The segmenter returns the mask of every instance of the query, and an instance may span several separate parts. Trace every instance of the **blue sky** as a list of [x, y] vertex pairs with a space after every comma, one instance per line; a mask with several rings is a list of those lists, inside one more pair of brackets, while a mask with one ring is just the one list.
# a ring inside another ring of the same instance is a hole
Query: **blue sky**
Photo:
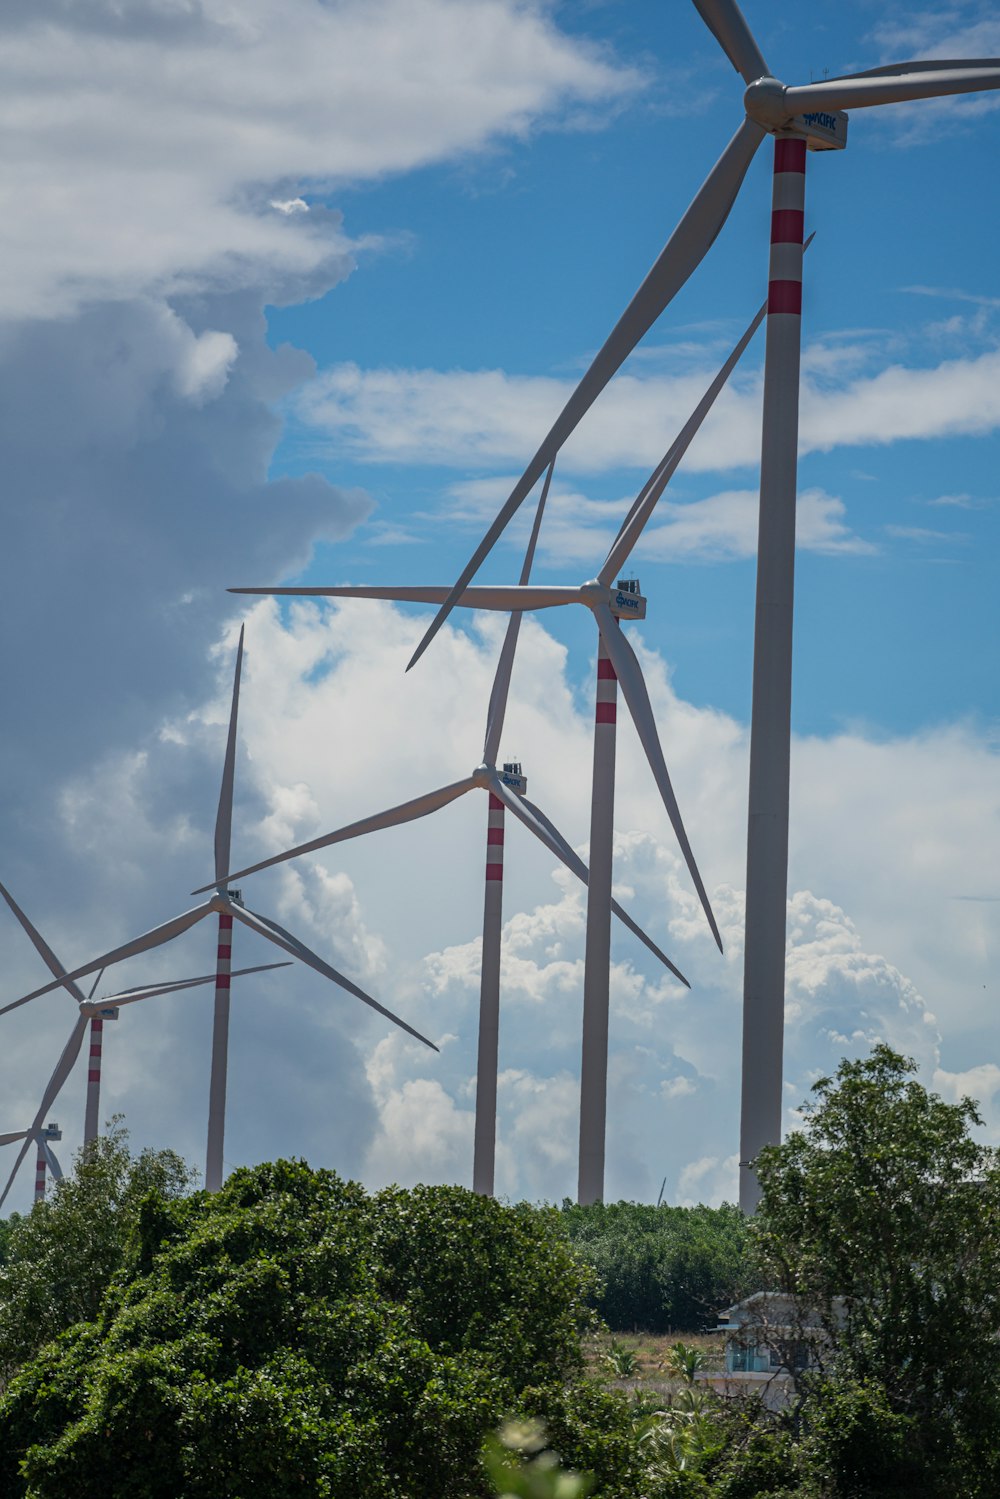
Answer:
[[[215, 0], [44, 2], [0, 21], [6, 115], [24, 148], [1, 168], [7, 284], [0, 297], [0, 421], [9, 472], [3, 878], [68, 963], [165, 918], [206, 878], [235, 630], [247, 618], [247, 664], [234, 852], [255, 859], [464, 773], [476, 762], [499, 637], [495, 620], [461, 621], [403, 678], [426, 614], [389, 608], [240, 608], [227, 584], [451, 581], [741, 118], [741, 85], [692, 6], [640, 3], [252, 0], [236, 18]], [[799, 557], [797, 575], [787, 1077], [790, 1110], [817, 1074], [880, 1035], [914, 1054], [944, 1093], [981, 1096], [991, 1137], [1000, 1137], [996, 1003], [998, 626], [1000, 318], [997, 97], [853, 113], [846, 152], [809, 157]], [[753, 346], [655, 517], [635, 562], [650, 609], [636, 638], [696, 851], [728, 938], [726, 960], [712, 957], [631, 731], [621, 730], [616, 867], [621, 897], [692, 975], [695, 993], [683, 1001], [624, 940], [615, 944], [609, 1192], [711, 1201], [733, 1191], [761, 341]], [[445, 1040], [441, 1059], [426, 1059], [296, 970], [248, 983], [233, 1034], [228, 1164], [291, 1151], [376, 1181], [469, 1178], [482, 826], [469, 798], [436, 820], [261, 879], [257, 898], [384, 1001]], [[578, 582], [593, 573], [626, 506], [765, 294], [770, 153], [763, 147], [719, 241], [560, 457], [534, 577]], [[573, 1190], [583, 907], [541, 853], [508, 858], [500, 1182], [511, 1195], [559, 1197]], [[525, 761], [532, 793], [585, 849], [594, 642], [589, 619], [547, 618], [523, 632], [506, 747]], [[755, 0], [745, 11], [772, 69], [789, 84], [914, 56], [1000, 55], [995, 7], [845, 4], [796, 29], [774, 0]], [[136, 1007], [108, 1039], [108, 1108], [122, 1108], [138, 1139], [203, 1154], [209, 1000]], [[39, 1092], [70, 1021], [56, 996], [10, 1018], [3, 1082], [11, 1130]], [[208, 971], [212, 943], [191, 937], [127, 979]], [[21, 932], [5, 921], [0, 941], [11, 997], [41, 982]], [[527, 507], [482, 574], [513, 582], [526, 536]], [[82, 1078], [60, 1104], [69, 1141], [82, 1115]]]
[[[692, 8], [607, 4], [560, 16], [583, 41], [599, 40], [641, 76], [624, 103], [588, 131], [544, 130], [486, 153], [337, 196], [349, 234], [388, 241], [323, 302], [269, 312], [270, 338], [309, 349], [322, 369], [354, 364], [369, 383], [383, 370], [421, 375], [502, 370], [512, 380], [536, 375], [568, 381], [604, 337], [739, 118], [740, 85]], [[996, 714], [998, 673], [986, 671], [975, 645], [995, 630], [998, 606], [990, 578], [998, 527], [997, 440], [988, 423], [974, 436], [935, 430], [933, 385], [927, 380], [927, 436], [871, 441], [870, 431], [804, 457], [800, 483], [837, 497], [856, 549], [802, 557], [795, 713], [800, 731], [825, 733], [851, 722], [888, 732], [913, 729], [966, 713]], [[997, 207], [986, 187], [997, 121], [991, 107], [969, 118], [969, 105], [855, 112], [846, 153], [809, 159], [808, 220], [818, 235], [808, 261], [805, 336], [816, 373], [818, 403], [892, 367], [927, 372], [989, 356], [996, 330], [995, 239]], [[365, 528], [331, 554], [319, 548], [304, 579], [412, 579], [416, 562], [410, 539], [391, 545], [393, 527], [425, 541], [428, 582], [452, 576], [471, 547], [475, 531], [414, 523], [413, 510], [448, 514], [448, 489], [504, 468], [470, 463], [459, 441], [445, 466], [416, 442], [399, 461], [384, 461], [376, 427], [354, 426], [355, 403], [341, 401], [328, 448], [314, 425], [292, 420], [274, 459], [277, 471], [300, 472], [317, 464], [363, 486], [377, 499], [376, 531]], [[638, 374], [711, 367], [759, 301], [766, 258], [769, 159], [762, 150], [721, 240], [650, 336], [632, 367]], [[752, 557], [720, 563], [708, 548], [703, 561], [646, 569], [658, 596], [646, 633], [682, 643], [675, 665], [685, 691], [744, 716], [748, 703], [747, 623], [752, 605]], [[960, 10], [942, 16], [937, 35], [917, 17], [897, 36], [884, 7], [840, 6], [836, 23], [798, 33], [778, 20], [780, 8], [762, 5], [756, 23], [764, 52], [783, 78], [796, 82], [897, 56], [960, 31]], [[678, 479], [673, 492], [686, 501], [754, 484], [753, 454], [742, 461]], [[615, 501], [638, 487], [646, 468], [609, 458], [584, 477], [587, 498]], [[523, 454], [545, 428], [525, 412]], [[499, 580], [517, 564], [510, 549], [489, 570]], [[740, 375], [748, 383], [761, 368], [758, 342]], [[563, 576], [551, 550], [539, 577]]]

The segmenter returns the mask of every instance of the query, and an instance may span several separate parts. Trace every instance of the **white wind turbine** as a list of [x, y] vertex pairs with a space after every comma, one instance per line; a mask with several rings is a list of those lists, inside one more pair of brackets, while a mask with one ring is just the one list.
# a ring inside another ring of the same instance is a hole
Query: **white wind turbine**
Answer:
[[[646, 601], [628, 585], [613, 585], [639, 539], [656, 504], [718, 396], [764, 318], [767, 305], [760, 308], [632, 506], [596, 578], [576, 587], [528, 585], [527, 580], [552, 468], [550, 464], [519, 585], [468, 588], [458, 597], [459, 606], [512, 612], [489, 711], [491, 727], [499, 704], [501, 722], [521, 612], [580, 603], [592, 610], [599, 630], [586, 942], [578, 1196], [585, 1204], [603, 1199], [606, 1114], [611, 913], [628, 920], [612, 898], [612, 866], [617, 684], [621, 687], [696, 890], [720, 951], [721, 937], [686, 834], [666, 766], [639, 663], [618, 624], [620, 618], [642, 619]], [[489, 754], [499, 741], [499, 726], [492, 740], [489, 727], [483, 765], [469, 780], [312, 842], [232, 874], [233, 879], [339, 840], [426, 813], [483, 781], [475, 778], [484, 773], [498, 776]], [[343, 587], [234, 588], [239, 593], [375, 598], [426, 603], [440, 602], [449, 592], [445, 587]], [[538, 809], [507, 792], [504, 801], [523, 821], [526, 806], [540, 819]], [[566, 861], [564, 853], [548, 839], [553, 851]], [[633, 926], [648, 947], [653, 944]]]
[[[75, 983], [63, 973], [59, 978], [77, 1002], [77, 1018], [46, 1087], [32, 1123], [27, 1130], [0, 1134], [0, 1145], [24, 1141], [0, 1198], [2, 1208], [33, 1138], [38, 1142], [39, 1151], [35, 1189], [35, 1202], [45, 1195], [45, 1163], [56, 1178], [61, 1178], [62, 1172], [47, 1142], [61, 1137], [61, 1133], [52, 1134], [53, 1126], [42, 1126], [42, 1121], [51, 1108], [70, 1074], [81, 1051], [88, 1024], [111, 1017], [117, 1018], [120, 1007], [214, 982], [216, 974], [137, 987], [96, 1000], [84, 999]], [[84, 1142], [85, 1148], [96, 1138], [101, 1074], [99, 1049], [96, 1058], [92, 1040], [88, 1073], [87, 1102]], [[7, 900], [44, 957], [48, 950], [5, 890]], [[287, 961], [231, 971], [233, 978], [290, 965]], [[48, 965], [54, 970], [60, 966], [55, 960]]]
[[[491, 1196], [494, 1190], [504, 829], [504, 810], [509, 810], [586, 885], [592, 879], [583, 861], [543, 811], [527, 799], [521, 765], [498, 768], [497, 763], [521, 618], [519, 606], [512, 609], [491, 692], [481, 763], [469, 777], [226, 876], [234, 880], [305, 853], [427, 815], [477, 787], [489, 793], [477, 1074], [473, 1190]], [[427, 589], [303, 588], [233, 589], [237, 592], [303, 596], [351, 595], [367, 597], [427, 599]], [[552, 474], [552, 464], [546, 474], [522, 568], [520, 589], [510, 590], [519, 605], [528, 581]], [[612, 911], [683, 984], [688, 981], [615, 900], [607, 893], [609, 919]]]
[[740, 1203], [745, 1212], [755, 1209], [760, 1191], [751, 1165], [763, 1146], [780, 1140], [786, 922], [792, 630], [804, 195], [806, 150], [842, 149], [846, 144], [848, 110], [1000, 88], [1000, 58], [909, 61], [790, 88], [773, 77], [736, 0], [694, 0], [695, 6], [745, 84], [743, 120], [630, 303], [581, 380], [439, 610], [408, 665], [416, 662], [541, 474], [618, 369], [706, 255], [729, 215], [752, 159], [767, 133], [775, 137], [763, 426], [751, 734], [740, 1156]]
[[238, 921], [343, 988], [432, 1049], [438, 1049], [430, 1040], [368, 995], [279, 924], [246, 908], [238, 893], [227, 889], [224, 874], [230, 859], [230, 850], [238, 709], [244, 635], [242, 628], [239, 639], [226, 752], [214, 839], [216, 879], [213, 895], [206, 901], [39, 988], [0, 1009], [0, 1016], [54, 989], [170, 941], [213, 913], [219, 917], [205, 1185], [208, 1190], [217, 1191], [222, 1185], [229, 1018], [229, 991], [233, 921]]
[[[78, 985], [66, 977], [66, 969], [7, 889], [0, 883], [0, 893], [47, 968], [63, 985], [79, 1010], [90, 1018], [90, 1055], [87, 1068], [87, 1103], [84, 1110], [84, 1148], [97, 1138], [100, 1116], [100, 1070], [103, 1052], [103, 1025], [110, 1019], [118, 1019], [118, 1004], [133, 1004], [137, 998], [151, 998], [155, 994], [165, 994], [212, 981], [213, 973], [202, 979], [176, 979], [170, 983], [135, 989], [94, 1002], [94, 995], [103, 973], [98, 973], [88, 995], [84, 995]], [[287, 968], [286, 962], [269, 962], [260, 968], [240, 968], [238, 974], [257, 973], [265, 968]], [[73, 1047], [76, 1030], [71, 1033], [68, 1045], [73, 1046], [71, 1067], [82, 1043], [82, 1029]], [[55, 1093], [48, 1100], [39, 1113], [46, 1114], [54, 1101]], [[22, 1152], [15, 1167], [15, 1173], [25, 1156]]]

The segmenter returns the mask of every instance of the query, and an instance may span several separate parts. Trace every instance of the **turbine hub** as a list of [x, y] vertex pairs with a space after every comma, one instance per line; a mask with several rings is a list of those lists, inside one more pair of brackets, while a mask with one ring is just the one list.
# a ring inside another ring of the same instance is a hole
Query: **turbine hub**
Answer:
[[765, 76], [750, 84], [744, 93], [744, 105], [747, 115], [766, 130], [772, 133], [784, 129], [792, 117], [785, 98], [786, 87], [774, 77]]
[[580, 589], [580, 600], [586, 605], [592, 608], [599, 604], [607, 604], [609, 600], [609, 590], [595, 578], [584, 583]]

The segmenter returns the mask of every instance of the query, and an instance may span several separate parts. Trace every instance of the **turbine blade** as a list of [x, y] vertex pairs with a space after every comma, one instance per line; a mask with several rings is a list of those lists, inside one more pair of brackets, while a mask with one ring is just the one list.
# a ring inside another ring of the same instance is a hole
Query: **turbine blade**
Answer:
[[[69, 973], [66, 978], [73, 981], [90, 974], [99, 968], [107, 967], [160, 945], [179, 935], [216, 908], [210, 901], [191, 909]], [[59, 980], [34, 991], [12, 1003], [0, 1008], [0, 1016], [59, 987]]]
[[[530, 596], [517, 585], [477, 587], [465, 589], [453, 602], [462, 607], [508, 612], [513, 609], [533, 609], [551, 607], [571, 601], [576, 589], [552, 587], [531, 589]], [[453, 590], [446, 586], [384, 587], [347, 586], [309, 589], [230, 590], [234, 592], [300, 593], [316, 596], [369, 598], [418, 603], [441, 604], [450, 598]]]
[[787, 88], [784, 96], [791, 116], [817, 110], [844, 110], [989, 90], [1000, 88], [1000, 58], [946, 63], [902, 64], [803, 86]]
[[18, 1140], [22, 1140], [30, 1137], [29, 1131], [21, 1131], [11, 1132], [0, 1135], [0, 1146], [6, 1145], [14, 1142]]
[[103, 976], [104, 969], [100, 969], [96, 975], [93, 983], [87, 997], [88, 1002], [93, 999], [94, 995]]
[[319, 957], [284, 928], [269, 919], [233, 903], [230, 908], [232, 916], [338, 985], [433, 1050], [438, 1051], [438, 1047], [413, 1027], [368, 995], [351, 981]]
[[23, 1143], [0, 1199], [0, 1208], [5, 1202], [20, 1166], [28, 1152], [32, 1139], [38, 1139], [42, 1143], [38, 1133], [45, 1117], [67, 1078], [79, 1054], [88, 1025], [88, 1018], [80, 1013], [54, 1071], [50, 1078], [29, 1131], [0, 1137], [0, 1144], [22, 1137]]
[[719, 950], [723, 950], [721, 936], [689, 843], [663, 755], [647, 690], [637, 658], [607, 605], [597, 605], [594, 612], [603, 639], [679, 845]]
[[482, 758], [485, 765], [495, 765], [502, 735], [514, 659], [522, 618], [522, 611], [512, 611], [499, 659], [488, 708], [487, 725]]
[[66, 970], [27, 917], [17, 904], [8, 890], [0, 883], [0, 893], [53, 975], [62, 982], [74, 999], [81, 1002], [84, 997], [75, 984], [67, 980]]
[[[523, 822], [547, 848], [569, 868], [585, 886], [589, 885], [589, 871], [585, 863], [551, 821], [535, 804], [520, 796], [502, 783], [498, 777], [498, 782], [503, 788], [503, 799], [509, 810]], [[682, 973], [616, 901], [612, 899], [612, 911], [688, 989], [690, 984]], [[492, 788], [497, 795], [501, 794], [497, 788]]]
[[421, 603], [441, 603], [450, 590], [445, 586], [423, 586], [338, 586], [252, 587], [228, 588], [229, 592], [237, 594], [302, 597], [347, 597]]
[[[505, 716], [514, 659], [522, 615], [521, 611], [512, 611], [500, 656], [489, 703], [482, 761], [488, 765], [495, 765], [498, 754]], [[519, 580], [521, 588], [528, 585], [542, 517], [547, 499], [555, 464], [554, 457], [546, 473]]]
[[83, 1041], [88, 1029], [89, 1017], [80, 1013], [72, 1029], [54, 1070], [47, 1084], [32, 1125], [32, 1133], [39, 1129], [54, 1103], [74, 1066], [82, 1048]]
[[[461, 781], [450, 784], [393, 808], [302, 844], [245, 868], [226, 875], [225, 882], [237, 880], [268, 867], [314, 851], [376, 831], [405, 823], [428, 814], [446, 805], [478, 784], [472, 776]], [[192, 893], [198, 894], [215, 886], [206, 886]]]
[[217, 881], [221, 882], [231, 861], [230, 855], [239, 695], [243, 653], [245, 626], [241, 626], [236, 662], [228, 733], [214, 839], [215, 872]]
[[770, 71], [756, 43], [738, 4], [733, 0], [693, 0], [703, 20], [722, 47], [734, 68], [748, 85], [760, 78], [770, 75]]
[[638, 540], [658, 501], [731, 374], [766, 316], [767, 305], [765, 301], [710, 384], [693, 412], [658, 467], [652, 482], [645, 486], [641, 503], [637, 504], [612, 547], [598, 576], [599, 581], [607, 587], [623, 567]]
[[44, 1137], [39, 1136], [39, 1144], [49, 1169], [54, 1179], [60, 1181], [63, 1177], [63, 1173], [60, 1165], [48, 1142]]
[[6, 1200], [20, 1167], [29, 1151], [32, 1141], [30, 1134], [27, 1134], [23, 1141], [22, 1145], [0, 1198], [0, 1209]]
[[[142, 1000], [216, 982], [217, 976], [214, 972], [208, 975], [151, 986], [142, 986], [108, 996], [98, 1005], [87, 1005], [87, 1014], [99, 1014], [102, 1010], [112, 1005], [121, 1006], [138, 1002]], [[276, 963], [252, 966], [230, 971], [230, 978], [291, 966], [290, 960]]]
[[752, 159], [766, 132], [746, 117], [687, 210], [661, 254], [542, 443], [433, 620], [408, 665], [412, 667], [426, 649], [523, 500], [622, 363], [705, 256], [726, 221]]

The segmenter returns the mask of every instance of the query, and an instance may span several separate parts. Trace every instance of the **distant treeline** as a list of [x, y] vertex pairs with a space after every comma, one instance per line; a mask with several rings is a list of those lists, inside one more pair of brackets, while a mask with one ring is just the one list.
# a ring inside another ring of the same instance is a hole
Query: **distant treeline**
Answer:
[[642, 1330], [660, 1333], [697, 1331], [714, 1325], [717, 1312], [760, 1287], [750, 1259], [747, 1221], [736, 1207], [726, 1204], [719, 1208], [659, 1206], [622, 1202], [581, 1207], [565, 1200], [560, 1215], [575, 1252], [598, 1272], [601, 1287], [593, 1304], [612, 1331]]

